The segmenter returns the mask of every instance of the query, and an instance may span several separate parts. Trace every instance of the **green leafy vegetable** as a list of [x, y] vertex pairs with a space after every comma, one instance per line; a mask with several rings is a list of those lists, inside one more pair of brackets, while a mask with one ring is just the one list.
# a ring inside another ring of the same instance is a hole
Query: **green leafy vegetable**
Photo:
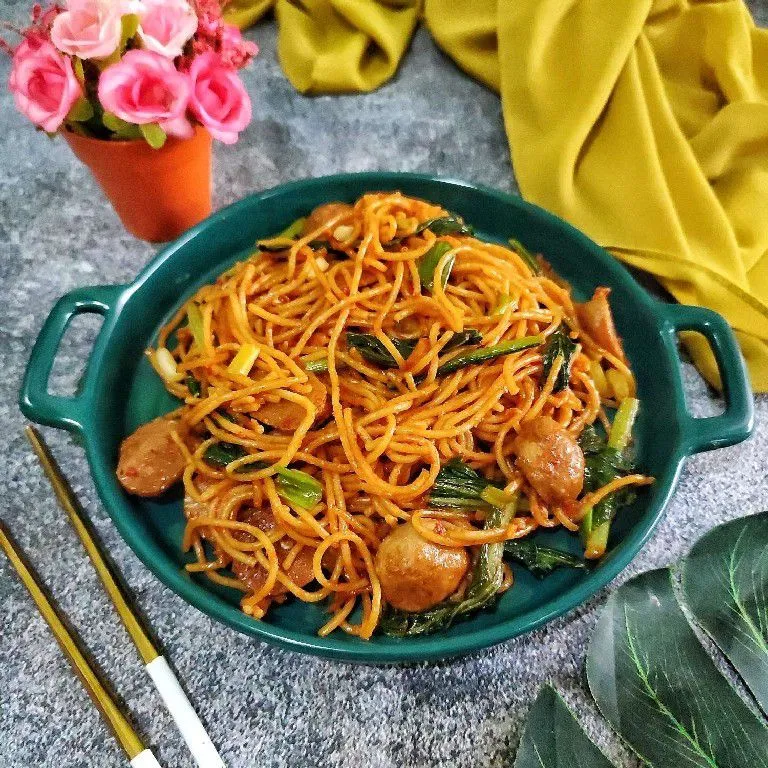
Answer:
[[318, 481], [307, 473], [300, 470], [278, 467], [276, 472], [277, 476], [276, 485], [278, 492], [285, 500], [294, 505], [306, 509], [310, 509], [316, 505], [322, 497], [322, 487]]
[[[319, 482], [307, 473], [302, 471], [283, 467], [277, 467], [275, 483], [279, 494], [288, 502], [299, 507], [309, 509], [315, 506], [322, 497], [322, 488]], [[235, 461], [249, 454], [242, 445], [224, 442], [213, 444], [207, 448], [203, 456], [205, 461], [215, 466], [223, 468]], [[267, 462], [258, 461], [253, 463], [240, 467], [235, 471], [242, 472], [248, 472], [268, 467]]]
[[568, 330], [561, 325], [549, 337], [543, 351], [543, 362], [542, 381], [547, 379], [556, 360], [561, 357], [563, 361], [555, 380], [553, 392], [560, 392], [568, 386], [573, 358], [577, 345], [570, 337]]
[[[347, 335], [347, 344], [349, 348], [357, 349], [361, 356], [367, 361], [383, 368], [394, 368], [398, 367], [394, 358], [379, 339], [371, 334], [359, 333], [349, 331]], [[479, 344], [482, 340], [482, 335], [476, 329], [468, 329], [453, 335], [443, 350], [450, 350], [461, 346]], [[417, 339], [400, 339], [393, 337], [389, 338], [405, 360], [409, 357], [417, 343]]]
[[295, 220], [283, 230], [271, 239], [296, 239], [302, 232], [306, 219], [303, 217]]
[[545, 685], [542, 689], [528, 714], [525, 727], [513, 768], [613, 768], [611, 764], [589, 738], [574, 717], [560, 695], [550, 685]]
[[510, 238], [508, 242], [512, 248], [521, 258], [526, 264], [532, 273], [535, 275], [541, 274], [541, 268], [535, 256], [518, 240]]
[[[402, 611], [390, 611], [382, 617], [381, 628], [387, 634], [400, 637], [427, 634], [449, 627], [456, 618], [473, 613], [493, 603], [503, 580], [503, 569], [502, 560], [504, 547], [503, 543], [482, 545], [473, 569], [471, 580], [463, 599], [459, 602], [445, 601], [432, 608], [420, 613], [410, 613]], [[507, 526], [514, 516], [516, 505], [514, 501], [503, 508], [490, 507], [485, 523], [485, 530]]]
[[[383, 368], [395, 368], [399, 366], [394, 358], [381, 341], [375, 336], [371, 334], [359, 333], [349, 331], [347, 335], [347, 346], [358, 351], [365, 360]], [[392, 343], [405, 360], [406, 360], [416, 346], [416, 339], [401, 339], [391, 338]]]
[[199, 397], [201, 393], [201, 384], [195, 377], [190, 374], [186, 377], [185, 383], [191, 395]]
[[461, 353], [439, 366], [437, 370], [437, 375], [446, 375], [466, 366], [497, 358], [512, 353], [540, 345], [544, 340], [544, 336], [536, 335], [502, 342], [498, 344]]
[[585, 455], [599, 452], [605, 446], [606, 442], [605, 438], [600, 435], [594, 425], [587, 425], [583, 430], [579, 439], [579, 444], [582, 450]]
[[493, 484], [458, 458], [454, 458], [442, 466], [436, 478], [429, 496], [429, 504], [434, 507], [445, 508], [472, 509], [476, 510], [489, 508], [489, 503], [482, 498], [482, 494], [488, 486]]
[[[634, 578], [618, 589], [609, 599], [597, 623], [587, 654], [587, 676], [590, 689], [601, 712], [646, 764], [659, 768], [768, 768], [768, 729], [746, 705], [708, 656], [687, 621], [675, 598], [669, 569], [658, 569]], [[714, 582], [705, 570], [698, 575], [708, 585]], [[762, 678], [767, 676], [763, 665]]]
[[482, 341], [482, 334], [475, 329], [467, 329], [465, 330], [454, 334], [443, 348], [443, 352], [448, 351], [463, 346], [468, 346], [480, 344]]
[[683, 562], [682, 573], [682, 594], [695, 619], [715, 641], [749, 688], [763, 711], [768, 715], [768, 512], [724, 523], [699, 539]]
[[[452, 246], [448, 243], [444, 241], [437, 241], [421, 258], [418, 265], [418, 271], [422, 287], [432, 293], [434, 286], [434, 279], [435, 271], [440, 261], [446, 253], [452, 250]], [[440, 277], [441, 284], [444, 289], [446, 287], [456, 257], [452, 255], [444, 265]]]
[[[605, 485], [620, 476], [631, 472], [633, 468], [625, 453], [630, 439], [639, 404], [635, 398], [628, 398], [623, 401], [616, 414], [606, 443], [588, 453], [583, 447], [589, 442], [594, 449], [594, 434], [590, 433], [582, 442], [582, 448], [585, 453], [585, 471], [584, 486], [587, 491], [593, 491]], [[610, 526], [619, 506], [627, 501], [627, 495], [620, 493], [612, 493], [605, 497], [593, 508], [589, 509], [582, 520], [580, 529], [585, 548], [586, 556], [591, 559], [596, 559], [602, 556], [606, 550]]]
[[428, 220], [419, 224], [415, 231], [416, 235], [428, 229], [438, 236], [454, 234], [459, 235], [474, 235], [474, 228], [466, 224], [462, 218], [456, 214], [450, 214], [447, 216]]
[[580, 558], [565, 551], [541, 546], [529, 539], [508, 540], [504, 544], [504, 553], [522, 565], [539, 579], [548, 575], [558, 568], [565, 566], [580, 569], [586, 568], [585, 562]]
[[339, 259], [348, 259], [348, 255], [345, 251], [334, 248], [327, 240], [313, 240], [308, 244], [313, 250], [317, 250], [321, 248], [325, 249], [327, 253]]
[[247, 455], [247, 451], [242, 445], [224, 442], [218, 443], [214, 443], [207, 448], [203, 455], [204, 460], [212, 465], [224, 468], [230, 463]]

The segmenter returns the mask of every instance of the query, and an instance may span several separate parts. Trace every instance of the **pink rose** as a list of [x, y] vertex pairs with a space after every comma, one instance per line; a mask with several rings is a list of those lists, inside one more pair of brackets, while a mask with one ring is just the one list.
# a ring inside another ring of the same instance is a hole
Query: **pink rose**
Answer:
[[74, 104], [83, 94], [81, 85], [74, 73], [71, 60], [58, 52], [50, 42], [35, 38], [26, 40], [19, 45], [14, 54], [9, 82], [9, 88], [13, 95], [16, 107], [36, 125], [49, 132], [55, 132], [61, 125]]
[[174, 58], [181, 55], [184, 45], [194, 34], [197, 29], [198, 19], [193, 9], [186, 0], [144, 0], [143, 4], [145, 9], [142, 13], [138, 33], [144, 47], [169, 58]]
[[114, 53], [120, 43], [122, 32], [121, 15], [130, 11], [119, 0], [70, 0], [67, 10], [57, 16], [53, 22], [51, 30], [51, 40], [58, 49], [68, 54], [84, 59], [99, 59], [107, 57]]
[[140, 50], [129, 50], [120, 61], [110, 66], [102, 72], [99, 79], [98, 96], [104, 110], [127, 122], [139, 125], [157, 123], [167, 134], [182, 137], [191, 137], [192, 129], [185, 115], [190, 96], [190, 84], [187, 76], [177, 71], [172, 61], [152, 51]]
[[235, 71], [224, 65], [214, 52], [209, 51], [194, 58], [189, 68], [189, 75], [192, 89], [190, 97], [190, 110], [215, 138], [226, 144], [232, 144], [237, 141], [238, 135], [249, 123], [252, 115], [251, 102], [240, 79]]

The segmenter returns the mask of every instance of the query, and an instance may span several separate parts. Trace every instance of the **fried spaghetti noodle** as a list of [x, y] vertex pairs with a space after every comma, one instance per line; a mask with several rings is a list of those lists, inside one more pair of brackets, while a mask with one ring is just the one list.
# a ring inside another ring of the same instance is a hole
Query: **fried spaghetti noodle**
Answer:
[[[634, 381], [619, 342], [600, 307], [575, 304], [569, 288], [542, 263], [533, 263], [521, 247], [508, 247], [474, 238], [461, 220], [437, 206], [396, 193], [367, 194], [352, 205], [333, 204], [317, 210], [299, 228], [261, 243], [258, 251], [197, 292], [173, 317], [148, 355], [170, 392], [184, 402], [174, 415], [172, 438], [181, 457], [187, 522], [184, 544], [197, 558], [187, 569], [242, 591], [242, 610], [259, 619], [290, 595], [305, 602], [326, 601], [330, 613], [320, 635], [339, 629], [366, 639], [377, 629], [386, 602], [413, 611], [407, 600], [400, 606], [379, 550], [396, 529], [414, 529], [420, 542], [453, 559], [451, 575], [418, 609], [461, 600], [471, 587], [470, 567], [484, 547], [520, 539], [540, 528], [578, 528], [606, 497], [626, 486], [647, 484], [651, 479], [633, 472], [588, 490], [583, 487], [584, 461], [578, 438], [596, 422], [610, 427], [606, 411], [634, 395]], [[514, 511], [489, 528], [489, 504], [450, 509], [430, 502], [440, 471], [454, 460], [490, 486], [502, 505], [514, 500]], [[420, 581], [429, 580], [418, 554], [397, 561], [406, 572], [411, 563]], [[512, 572], [505, 564], [493, 592], [511, 587]], [[568, 351], [546, 358], [556, 334]], [[536, 466], [553, 451], [555, 464]]]

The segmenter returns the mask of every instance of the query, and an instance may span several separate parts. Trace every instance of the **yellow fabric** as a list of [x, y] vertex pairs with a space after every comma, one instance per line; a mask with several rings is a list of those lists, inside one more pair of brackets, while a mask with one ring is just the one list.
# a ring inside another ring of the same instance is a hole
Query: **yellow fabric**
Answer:
[[[768, 391], [768, 31], [757, 29], [741, 0], [426, 0], [425, 20], [436, 41], [467, 73], [500, 92], [515, 173], [523, 196], [565, 218], [624, 261], [654, 275], [680, 302], [711, 307], [725, 316], [736, 330], [757, 391]], [[393, 75], [416, 21], [416, 6], [371, 0], [278, 0], [281, 62], [291, 82], [304, 93], [373, 89]], [[697, 364], [710, 382], [720, 385], [709, 345], [696, 335], [687, 342]], [[231, 9], [264, 8], [263, 0], [234, 0]]]
[[253, 23], [274, 6], [279, 28], [278, 55], [282, 67], [290, 81], [298, 91], [309, 94], [354, 92], [370, 92], [392, 77], [408, 45], [418, 20], [421, 0], [278, 0], [274, 3], [269, 0], [233, 0], [225, 6], [225, 15], [228, 21], [243, 27]]

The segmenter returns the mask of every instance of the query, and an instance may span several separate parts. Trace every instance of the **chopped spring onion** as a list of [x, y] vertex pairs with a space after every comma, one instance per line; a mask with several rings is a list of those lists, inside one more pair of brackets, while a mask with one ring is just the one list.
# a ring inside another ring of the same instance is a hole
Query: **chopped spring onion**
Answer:
[[[421, 258], [418, 265], [418, 271], [422, 287], [431, 292], [433, 291], [435, 274], [438, 264], [445, 254], [452, 250], [452, 245], [444, 241], [439, 241], [434, 244]], [[444, 265], [440, 277], [440, 281], [443, 288], [447, 285], [448, 280], [455, 261], [455, 256], [451, 256]]]
[[202, 313], [198, 305], [194, 302], [190, 302], [187, 307], [188, 326], [193, 336], [194, 342], [200, 352], [205, 348], [204, 326]]
[[166, 347], [161, 347], [155, 351], [153, 355], [156, 369], [164, 380], [170, 382], [175, 382], [179, 381], [183, 378], [182, 374], [178, 371], [176, 363], [172, 355]]
[[532, 273], [532, 274], [537, 275], [541, 273], [541, 269], [539, 263], [530, 251], [518, 240], [510, 238], [508, 242], [514, 251], [518, 254], [528, 267]]
[[276, 485], [279, 495], [291, 504], [306, 509], [311, 509], [322, 499], [322, 487], [318, 481], [306, 472], [282, 467], [278, 467]]
[[276, 239], [280, 238], [287, 239], [296, 239], [302, 232], [306, 219], [302, 217], [295, 220], [282, 231], [270, 239]]
[[481, 499], [490, 505], [496, 507], [503, 507], [508, 504], [515, 502], [517, 498], [517, 494], [511, 494], [506, 492], [501, 489], [489, 484], [483, 490], [480, 495]]
[[519, 301], [519, 297], [508, 294], [503, 294], [499, 296], [497, 306], [492, 310], [491, 315], [493, 317], [497, 317], [503, 315], [511, 305], [513, 311], [516, 309]]
[[304, 365], [306, 371], [314, 373], [328, 372], [328, 362], [327, 358], [319, 358], [321, 359], [306, 361]]
[[248, 376], [258, 356], [260, 351], [258, 347], [251, 343], [244, 343], [240, 348], [228, 367], [229, 372], [243, 376]]
[[189, 392], [192, 396], [199, 397], [201, 393], [201, 385], [200, 381], [190, 374], [185, 378], [185, 383]]

